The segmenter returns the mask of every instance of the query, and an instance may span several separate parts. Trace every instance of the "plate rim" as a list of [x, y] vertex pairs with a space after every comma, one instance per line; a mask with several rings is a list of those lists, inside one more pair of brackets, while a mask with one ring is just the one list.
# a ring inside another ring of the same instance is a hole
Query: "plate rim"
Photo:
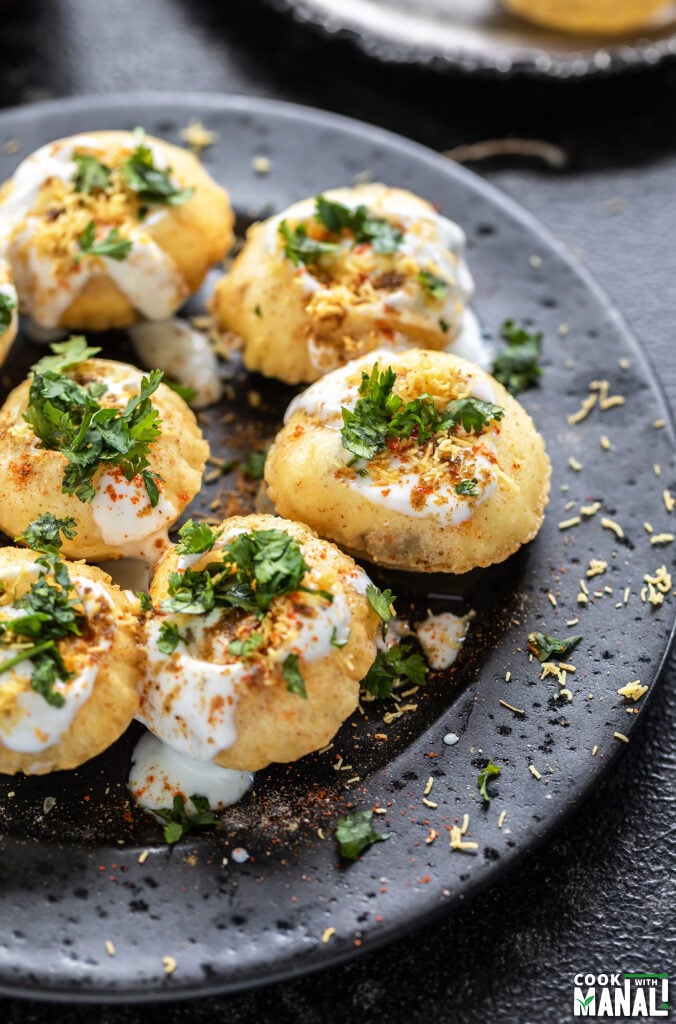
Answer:
[[[519, 77], [528, 79], [565, 82], [600, 78], [657, 67], [676, 56], [676, 31], [662, 39], [654, 40], [639, 36], [632, 42], [609, 40], [607, 44], [581, 50], [568, 56], [548, 54], [544, 49], [524, 47], [523, 55], [513, 58], [506, 54], [499, 59], [494, 54], [471, 51], [460, 44], [455, 48], [410, 44], [383, 31], [373, 32], [354, 17], [342, 24], [332, 21], [334, 16], [311, 0], [264, 0], [275, 10], [294, 19], [297, 24], [310, 28], [323, 36], [347, 40], [365, 56], [389, 65], [425, 67], [442, 73], [457, 72], [468, 75], [477, 74], [502, 80]], [[580, 36], [581, 46], [586, 37]]]
[[[672, 444], [674, 440], [674, 414], [650, 359], [613, 301], [589, 270], [555, 234], [524, 207], [487, 180], [422, 145], [369, 123], [315, 108], [273, 99], [208, 92], [184, 93], [149, 91], [105, 95], [83, 94], [0, 110], [0, 132], [4, 132], [28, 112], [39, 118], [55, 110], [81, 112], [86, 107], [94, 114], [101, 110], [145, 104], [188, 112], [194, 106], [196, 114], [211, 110], [267, 116], [278, 114], [289, 120], [301, 120], [323, 128], [335, 124], [362, 137], [366, 128], [370, 139], [430, 165], [432, 169], [455, 178], [482, 195], [527, 229], [534, 230], [589, 290], [595, 299], [602, 302], [617, 331], [638, 361], [660, 403]], [[292, 979], [336, 966], [399, 940], [412, 931], [431, 924], [446, 916], [459, 902], [498, 882], [503, 876], [556, 832], [588, 798], [592, 790], [623, 753], [619, 743], [606, 757], [602, 766], [559, 805], [554, 821], [533, 829], [528, 843], [511, 852], [503, 869], [498, 868], [473, 877], [470, 884], [412, 918], [398, 919], [371, 933], [361, 948], [328, 948], [318, 960], [294, 965], [286, 961], [262, 979], [241, 978], [234, 981], [192, 982], [164, 990], [159, 979], [155, 990], [139, 989], [124, 992], [90, 988], [83, 992], [71, 988], [30, 990], [25, 980], [13, 985], [0, 980], [0, 994], [49, 1002], [106, 1003], [148, 1003], [232, 993]], [[644, 701], [645, 707], [662, 679], [676, 633], [676, 618], [671, 627], [659, 663], [652, 672], [653, 683]], [[33, 845], [53, 849], [55, 844], [28, 841]], [[8, 837], [18, 848], [28, 842]], [[631, 732], [638, 722], [630, 722]]]

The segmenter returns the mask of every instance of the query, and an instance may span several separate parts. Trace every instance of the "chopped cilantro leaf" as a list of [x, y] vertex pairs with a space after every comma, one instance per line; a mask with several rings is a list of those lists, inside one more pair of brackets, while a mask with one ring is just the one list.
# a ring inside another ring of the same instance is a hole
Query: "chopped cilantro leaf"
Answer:
[[455, 490], [458, 495], [469, 496], [477, 496], [478, 494], [477, 488], [478, 482], [478, 478], [475, 477], [461, 480], [460, 483], [455, 486]]
[[482, 433], [492, 421], [500, 421], [504, 415], [504, 409], [476, 398], [470, 397], [452, 400], [445, 408], [443, 424], [446, 429], [459, 425], [468, 433]]
[[344, 859], [354, 861], [359, 857], [360, 853], [375, 843], [390, 839], [390, 834], [374, 832], [371, 824], [374, 813], [370, 810], [354, 812], [337, 820], [336, 825], [336, 838], [339, 844], [340, 854]]
[[261, 318], [263, 316], [260, 304], [256, 304], [254, 308], [254, 313], [257, 317]]
[[193, 388], [189, 386], [180, 384], [173, 380], [165, 378], [163, 383], [177, 394], [189, 405], [197, 395], [197, 391]]
[[438, 324], [443, 333], [448, 333], [450, 328], [450, 324], [443, 318], [439, 318]]
[[52, 355], [43, 357], [31, 367], [33, 373], [45, 373], [49, 372], [60, 373], [65, 369], [97, 355], [101, 351], [100, 347], [88, 347], [85, 336], [73, 336], [63, 342], [56, 342], [50, 345]]
[[77, 239], [79, 250], [75, 256], [75, 262], [79, 263], [84, 256], [92, 256], [105, 257], [120, 261], [125, 259], [129, 254], [132, 248], [132, 240], [120, 236], [118, 227], [111, 229], [105, 238], [97, 241], [94, 221], [90, 220]]
[[243, 640], [235, 640], [230, 643], [228, 647], [228, 652], [247, 661], [260, 647], [264, 640], [263, 634], [257, 631], [255, 631]]
[[403, 234], [388, 221], [382, 218], [372, 218], [365, 206], [360, 205], [353, 209], [319, 195], [315, 199], [315, 211], [317, 219], [332, 233], [339, 234], [345, 229], [353, 234], [357, 244], [370, 243], [375, 251], [381, 254], [391, 254], [399, 248], [403, 240]]
[[549, 661], [553, 657], [561, 658], [568, 654], [582, 640], [582, 636], [571, 636], [561, 639], [538, 632], [531, 632], [528, 636], [528, 649], [542, 662]]
[[304, 265], [314, 261], [324, 254], [333, 252], [338, 248], [335, 244], [318, 241], [308, 236], [306, 227], [302, 224], [298, 225], [293, 231], [284, 219], [279, 225], [278, 230], [284, 240], [284, 250], [285, 254], [295, 266]]
[[149, 593], [142, 591], [136, 591], [136, 596], [141, 604], [141, 613], [149, 613], [153, 611], [153, 604]]
[[179, 643], [186, 643], [185, 637], [181, 634], [177, 625], [164, 621], [161, 625], [157, 646], [158, 650], [165, 655], [170, 655], [174, 653], [177, 648]]
[[338, 640], [338, 632], [337, 627], [333, 626], [330, 642], [331, 646], [338, 649], [341, 649], [346, 646], [349, 641], [349, 629], [348, 634], [345, 640], [341, 641]]
[[79, 153], [74, 153], [72, 158], [77, 167], [72, 179], [75, 191], [88, 195], [95, 191], [105, 191], [110, 183], [111, 169], [95, 157], [90, 155]]
[[180, 540], [177, 549], [177, 555], [190, 554], [200, 554], [211, 550], [222, 531], [216, 532], [206, 523], [188, 519], [178, 531]]
[[366, 588], [366, 596], [371, 606], [385, 624], [389, 622], [394, 616], [393, 605], [396, 599], [391, 590], [387, 589], [382, 592], [374, 583], [369, 583]]
[[307, 699], [307, 693], [304, 680], [300, 672], [299, 665], [299, 655], [290, 652], [284, 660], [282, 668], [282, 675], [286, 683], [286, 687], [288, 691], [304, 699]]
[[486, 804], [489, 804], [491, 798], [487, 790], [488, 781], [493, 777], [498, 777], [501, 773], [501, 767], [494, 765], [490, 759], [485, 768], [482, 769], [477, 778], [477, 785], [481, 796]]
[[61, 534], [68, 540], [73, 540], [77, 532], [75, 519], [71, 517], [60, 519], [55, 516], [51, 512], [47, 512], [34, 519], [19, 536], [15, 538], [16, 542], [23, 542], [31, 549], [44, 554], [48, 553], [57, 554], [62, 546]]
[[11, 323], [14, 310], [17, 308], [17, 301], [13, 296], [0, 291], [0, 334], [5, 334]]
[[267, 449], [264, 451], [250, 451], [240, 464], [241, 471], [247, 479], [259, 480], [263, 479], [265, 465], [267, 454]]
[[505, 320], [501, 328], [501, 336], [507, 343], [507, 347], [498, 353], [493, 363], [492, 372], [494, 377], [515, 395], [537, 384], [542, 374], [542, 369], [539, 364], [542, 342], [542, 332], [530, 333], [523, 328], [518, 328], [513, 320]]
[[414, 685], [418, 686], [426, 684], [427, 668], [425, 660], [420, 654], [411, 653], [411, 645], [404, 643], [394, 645], [385, 651], [379, 649], [375, 660], [361, 684], [363, 688], [377, 698], [385, 698], [391, 695], [394, 684], [398, 679], [405, 678]]
[[220, 550], [220, 561], [211, 563], [204, 569], [196, 572], [187, 568], [184, 574], [172, 573], [169, 579], [169, 596], [162, 604], [162, 610], [198, 614], [206, 613], [216, 607], [227, 607], [256, 612], [261, 619], [276, 598], [298, 590], [308, 568], [298, 544], [289, 534], [279, 530], [263, 530], [240, 535]]
[[155, 506], [160, 497], [156, 482], [159, 478], [147, 468], [149, 445], [160, 435], [159, 412], [152, 404], [151, 396], [160, 384], [162, 373], [156, 370], [141, 380], [139, 392], [130, 398], [123, 410], [101, 406], [97, 399], [105, 390], [105, 385], [93, 384], [84, 387], [68, 377], [51, 371], [42, 373], [33, 368], [28, 407], [24, 416], [45, 448], [62, 452], [68, 462], [62, 482], [62, 492], [75, 495], [83, 502], [91, 501], [95, 494], [91, 479], [101, 464], [119, 466], [128, 480], [141, 473], [151, 505]]
[[156, 166], [151, 148], [145, 143], [145, 134], [142, 129], [136, 129], [135, 134], [136, 147], [125, 162], [122, 170], [125, 183], [132, 192], [136, 193], [141, 204], [141, 217], [145, 212], [144, 207], [155, 205], [165, 205], [176, 206], [184, 204], [195, 193], [193, 188], [178, 188], [171, 183], [171, 168], [161, 169]]
[[153, 812], [165, 822], [164, 831], [164, 838], [168, 845], [173, 845], [187, 833], [218, 824], [218, 819], [210, 809], [208, 798], [204, 796], [194, 794], [189, 798], [197, 810], [196, 814], [190, 815], [186, 812], [184, 798], [178, 794], [173, 797], [172, 809], [157, 809]]
[[441, 301], [445, 298], [448, 288], [448, 282], [443, 278], [427, 270], [423, 269], [418, 273], [418, 280], [423, 288], [433, 299]]

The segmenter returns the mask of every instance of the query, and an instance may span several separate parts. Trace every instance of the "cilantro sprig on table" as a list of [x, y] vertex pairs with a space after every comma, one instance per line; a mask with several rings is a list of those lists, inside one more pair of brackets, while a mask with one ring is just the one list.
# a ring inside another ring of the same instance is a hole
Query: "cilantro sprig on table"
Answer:
[[406, 643], [395, 644], [386, 650], [379, 650], [374, 661], [365, 678], [361, 681], [361, 686], [377, 698], [386, 698], [391, 696], [394, 685], [399, 679], [405, 679], [415, 686], [425, 685], [427, 681], [427, 665], [424, 658], [419, 653], [414, 653], [411, 645]]
[[450, 401], [442, 413], [438, 411], [431, 395], [425, 394], [406, 403], [392, 391], [397, 375], [391, 367], [380, 370], [375, 363], [370, 374], [363, 371], [358, 399], [353, 410], [342, 407], [343, 426], [341, 432], [343, 447], [359, 458], [370, 460], [387, 446], [388, 440], [414, 438], [420, 446], [439, 432], [452, 430], [459, 425], [467, 433], [481, 433], [494, 421], [502, 419], [505, 411], [500, 407], [471, 397]]
[[550, 661], [553, 657], [561, 658], [566, 656], [583, 638], [579, 635], [573, 635], [561, 639], [536, 631], [528, 634], [528, 650], [537, 657], [540, 662]]
[[477, 778], [477, 785], [480, 794], [486, 804], [490, 804], [491, 797], [487, 790], [488, 783], [490, 779], [499, 777], [501, 773], [501, 768], [495, 764], [489, 759], [488, 763], [480, 772]]
[[75, 522], [72, 518], [58, 519], [51, 513], [45, 513], [32, 522], [17, 539], [41, 554], [36, 563], [44, 570], [23, 595], [14, 599], [13, 607], [25, 614], [0, 622], [0, 650], [8, 646], [17, 650], [15, 654], [0, 662], [0, 675], [27, 660], [32, 661], [31, 687], [53, 707], [63, 707], [65, 698], [54, 688], [58, 680], [66, 681], [73, 676], [66, 668], [57, 646], [58, 642], [71, 635], [81, 635], [84, 618], [81, 602], [70, 579], [67, 567], [60, 556], [62, 536], [71, 540], [75, 535]]
[[83, 338], [74, 338], [69, 342], [51, 347], [60, 361], [52, 364], [60, 369], [45, 369], [46, 360], [42, 360], [33, 366], [28, 405], [24, 417], [45, 448], [62, 452], [68, 462], [62, 482], [62, 492], [75, 495], [81, 502], [90, 502], [96, 494], [91, 479], [101, 465], [121, 468], [128, 481], [138, 474], [142, 477], [151, 506], [155, 507], [159, 499], [158, 481], [162, 478], [149, 469], [149, 447], [160, 435], [160, 415], [150, 400], [162, 380], [162, 371], [155, 370], [141, 380], [139, 392], [130, 398], [122, 410], [102, 406], [98, 400], [106, 391], [105, 384], [95, 383], [83, 386], [60, 372], [83, 359]]
[[186, 812], [184, 799], [179, 793], [173, 797], [172, 808], [155, 809], [154, 813], [164, 821], [164, 837], [167, 844], [172, 845], [179, 841], [183, 836], [190, 832], [217, 825], [219, 820], [211, 810], [208, 798], [202, 795], [194, 794], [189, 798], [196, 809], [196, 813], [190, 815]]
[[[311, 590], [301, 584], [309, 569], [298, 542], [283, 530], [270, 529], [241, 534], [220, 549], [218, 561], [210, 562], [204, 569], [170, 573], [168, 584], [168, 596], [160, 605], [164, 613], [207, 614], [215, 608], [235, 609], [255, 614], [261, 621], [277, 598], [298, 591], [313, 593], [330, 602], [333, 596], [325, 591]], [[183, 552], [199, 553], [211, 550], [217, 535], [203, 524], [186, 523], [181, 532], [181, 548]], [[288, 690], [303, 698], [307, 696], [297, 654], [289, 653], [284, 660], [281, 671]], [[262, 643], [262, 635], [254, 632], [247, 639], [232, 641], [229, 648], [232, 653], [248, 659]]]
[[501, 336], [507, 343], [507, 347], [498, 353], [493, 363], [492, 375], [515, 396], [538, 383], [543, 371], [539, 363], [543, 337], [542, 332], [529, 333], [526, 329], [519, 327], [511, 320], [505, 320], [501, 327]]
[[336, 825], [336, 838], [338, 842], [341, 857], [347, 860], [355, 861], [363, 851], [375, 843], [385, 841], [390, 838], [390, 833], [378, 833], [372, 828], [373, 810], [364, 810], [354, 812], [337, 820]]

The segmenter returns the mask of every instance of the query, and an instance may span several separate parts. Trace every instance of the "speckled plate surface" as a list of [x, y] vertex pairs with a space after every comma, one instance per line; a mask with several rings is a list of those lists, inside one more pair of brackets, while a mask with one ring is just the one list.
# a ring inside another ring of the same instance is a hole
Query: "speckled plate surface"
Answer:
[[[418, 707], [386, 721], [396, 704], [375, 701], [345, 724], [328, 752], [258, 773], [251, 793], [225, 816], [218, 831], [167, 851], [157, 826], [130, 806], [125, 787], [129, 757], [141, 727], [134, 727], [112, 749], [74, 773], [0, 780], [0, 991], [53, 999], [156, 1000], [235, 990], [337, 963], [384, 943], [444, 912], [498, 877], [573, 811], [624, 747], [616, 731], [629, 738], [647, 694], [633, 712], [616, 690], [633, 679], [655, 686], [674, 622], [672, 596], [659, 608], [640, 600], [645, 574], [670, 561], [670, 549], [651, 544], [651, 537], [671, 529], [662, 489], [676, 490], [671, 427], [658, 385], [618, 313], [575, 261], [530, 216], [480, 179], [428, 151], [375, 128], [302, 108], [244, 97], [137, 96], [68, 100], [0, 114], [0, 175], [8, 177], [22, 155], [52, 138], [87, 129], [142, 126], [173, 141], [193, 116], [219, 135], [203, 159], [228, 189], [243, 220], [370, 171], [376, 178], [420, 192], [466, 228], [477, 289], [475, 306], [489, 338], [508, 316], [545, 331], [543, 384], [522, 397], [548, 443], [554, 467], [553, 494], [545, 525], [537, 540], [501, 566], [458, 579], [375, 573], [400, 594], [399, 613], [475, 609], [476, 618], [455, 670], [400, 702]], [[229, 365], [233, 397], [202, 417], [215, 454], [228, 458], [271, 436], [292, 391]], [[567, 680], [572, 702], [527, 659], [526, 636], [533, 631], [583, 635]], [[375, 827], [391, 834], [352, 865], [340, 864], [333, 833], [335, 818], [350, 808], [383, 808]], [[602, 379], [625, 400], [570, 426], [566, 417], [579, 409], [592, 381]], [[22, 377], [38, 350], [21, 337], [4, 368], [4, 386]], [[479, 799], [476, 776], [489, 757], [502, 768], [488, 808]], [[242, 483], [236, 472], [207, 485], [195, 507], [206, 508]], [[476, 854], [450, 850], [449, 829], [467, 813]], [[590, 559], [607, 561], [607, 571], [586, 581], [587, 604], [577, 602]], [[603, 509], [563, 531], [558, 524], [597, 500]], [[104, 338], [105, 355], [128, 356], [123, 338]], [[251, 170], [254, 155], [267, 155], [272, 167], [264, 176]], [[233, 848], [244, 847], [251, 856], [243, 865], [232, 860]], [[602, 515], [621, 525], [623, 538], [601, 524]], [[460, 737], [452, 747], [442, 741], [449, 731]]]
[[527, 22], [503, 9], [498, 0], [417, 0], [413, 4], [406, 0], [268, 0], [275, 8], [291, 13], [300, 23], [313, 25], [329, 35], [342, 35], [350, 39], [367, 54], [385, 62], [424, 65], [440, 71], [448, 69], [504, 75], [521, 74], [565, 79], [603, 75], [656, 64], [676, 53], [676, 4], [669, 4], [642, 29], [616, 37], [559, 33]]

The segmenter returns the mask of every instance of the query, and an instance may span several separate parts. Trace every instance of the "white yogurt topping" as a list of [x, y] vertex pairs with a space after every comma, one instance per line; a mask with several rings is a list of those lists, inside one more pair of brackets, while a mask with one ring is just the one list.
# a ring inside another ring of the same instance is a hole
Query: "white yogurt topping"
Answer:
[[196, 795], [207, 797], [211, 810], [223, 809], [237, 802], [249, 789], [253, 781], [253, 773], [228, 769], [209, 762], [197, 761], [171, 748], [150, 733], [145, 733], [133, 751], [128, 786], [137, 803], [145, 809], [153, 810], [171, 807], [174, 795], [181, 794], [184, 798], [188, 815], [197, 811], [189, 796]]
[[[27, 312], [38, 325], [48, 329], [57, 327], [63, 314], [92, 277], [106, 274], [140, 314], [150, 319], [167, 319], [189, 295], [188, 285], [173, 259], [147, 234], [148, 219], [143, 227], [134, 227], [128, 234], [133, 248], [124, 260], [116, 260], [106, 257], [86, 256], [67, 274], [54, 278], [51, 258], [38, 255], [32, 245], [32, 237], [39, 220], [31, 214], [41, 188], [51, 177], [70, 183], [77, 168], [72, 155], [77, 150], [100, 150], [97, 139], [82, 135], [43, 146], [20, 164], [13, 177], [13, 187], [0, 205], [0, 255], [5, 255], [11, 265], [17, 287]], [[163, 167], [167, 164], [159, 149], [150, 144], [156, 166]], [[153, 219], [166, 214], [165, 210], [154, 211]]]
[[483, 338], [480, 325], [475, 312], [471, 309], [464, 308], [460, 321], [460, 328], [457, 337], [447, 345], [445, 351], [478, 364], [481, 368], [490, 372], [493, 356], [491, 348]]
[[177, 510], [161, 493], [156, 507], [152, 507], [143, 481], [139, 473], [128, 482], [120, 469], [110, 469], [103, 472], [97, 480], [95, 495], [90, 506], [103, 543], [116, 548], [123, 556], [140, 558], [154, 563], [168, 544], [167, 528], [178, 518]]
[[439, 670], [448, 668], [455, 662], [468, 631], [469, 627], [469, 616], [459, 617], [449, 612], [436, 615], [431, 615], [422, 622], [416, 624], [415, 632], [431, 668]]
[[[111, 648], [112, 636], [98, 636], [96, 647], [97, 660], [88, 665], [71, 680], [56, 682], [54, 689], [64, 697], [65, 703], [60, 707], [52, 706], [36, 691], [29, 688], [16, 696], [16, 705], [21, 714], [15, 722], [6, 723], [0, 717], [0, 732], [4, 746], [19, 753], [38, 753], [58, 742], [71, 725], [78, 711], [91, 695], [99, 670], [99, 656]], [[94, 615], [103, 603], [111, 608], [112, 604], [104, 587], [99, 583], [85, 578], [71, 577], [74, 587], [82, 602], [86, 615]], [[29, 684], [34, 665], [29, 659], [0, 674], [0, 687], [15, 680]], [[1, 618], [17, 618], [25, 614], [23, 610], [7, 606], [0, 610]], [[0, 647], [0, 664], [14, 657], [17, 649]], [[6, 574], [2, 582], [9, 584]]]
[[192, 389], [196, 394], [189, 404], [197, 409], [216, 403], [223, 394], [217, 359], [207, 336], [193, 327], [185, 320], [174, 318], [169, 320], [139, 323], [129, 330], [135, 351], [142, 365], [149, 369], [159, 368], [169, 377], [181, 385]]

